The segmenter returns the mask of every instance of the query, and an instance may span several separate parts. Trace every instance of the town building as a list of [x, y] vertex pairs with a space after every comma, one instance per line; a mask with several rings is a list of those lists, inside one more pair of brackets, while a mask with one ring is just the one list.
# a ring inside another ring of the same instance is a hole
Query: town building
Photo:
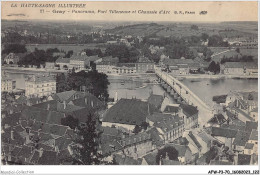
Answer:
[[237, 130], [231, 129], [220, 127], [211, 127], [211, 137], [212, 135], [215, 139], [231, 149], [233, 148], [232, 143], [233, 145], [234, 138], [235, 138], [237, 134]]
[[157, 109], [161, 109], [162, 104], [164, 100], [164, 96], [161, 95], [151, 94], [150, 95], [147, 101], [149, 102], [147, 103], [154, 105]]
[[[235, 110], [235, 111], [238, 115], [239, 118], [245, 122], [246, 121], [251, 119], [257, 121], [257, 112], [256, 108], [258, 108], [258, 92], [253, 91], [249, 92], [237, 92], [233, 91], [229, 93], [226, 99], [226, 106], [228, 106], [231, 110]], [[252, 115], [252, 119], [251, 117]]]
[[143, 157], [145, 155], [151, 151], [152, 151], [153, 147], [152, 146], [152, 142], [150, 134], [146, 133], [147, 132], [144, 132], [140, 133], [136, 134], [138, 135], [134, 135], [124, 138], [118, 142], [123, 146], [123, 153], [127, 156], [129, 156], [135, 158], [135, 159]]
[[163, 69], [167, 69], [168, 71], [174, 73], [172, 74], [184, 75], [192, 73], [196, 73], [198, 72], [200, 68], [200, 64], [197, 62], [191, 59], [174, 59], [164, 58], [166, 59], [161, 59], [159, 64]]
[[70, 64], [68, 63], [70, 63], [70, 59], [68, 58], [59, 57], [55, 62], [57, 66], [58, 64], [60, 67], [60, 69], [68, 69]]
[[154, 63], [146, 57], [143, 56], [139, 58], [137, 63], [136, 64], [136, 72], [139, 73], [150, 73], [154, 72]]
[[146, 122], [146, 118], [151, 114], [156, 111], [158, 111], [158, 109], [152, 105], [147, 102], [142, 101], [138, 99], [123, 99], [121, 98], [115, 105], [111, 107], [105, 112], [104, 117], [102, 122], [102, 126], [107, 126], [111, 127], [113, 126], [119, 128], [124, 128], [129, 132], [130, 132], [134, 129], [136, 125], [140, 126], [142, 123]]
[[12, 78], [2, 77], [1, 82], [1, 91], [4, 92], [13, 92], [15, 90], [16, 86], [16, 81], [11, 79]]
[[109, 74], [114, 73], [115, 68], [116, 66], [115, 65], [111, 65], [101, 62], [99, 63], [97, 63], [96, 66], [96, 70], [101, 73]]
[[45, 62], [45, 69], [54, 69], [55, 67], [55, 63], [53, 62]]
[[17, 64], [21, 58], [22, 59], [26, 54], [27, 53], [10, 53], [5, 57], [4, 58], [4, 62], [7, 64]]
[[96, 63], [101, 61], [101, 57], [100, 59], [97, 55], [91, 56], [87, 56], [84, 52], [79, 55], [72, 55], [70, 59], [70, 67], [68, 68], [73, 69], [74, 67], [75, 71], [79, 71], [84, 70], [88, 68], [90, 68], [93, 63]]
[[96, 64], [96, 69], [98, 72], [107, 73], [115, 73], [114, 71], [116, 66], [119, 62], [119, 58], [118, 57], [106, 56], [108, 57], [103, 57], [101, 61], [97, 63]]
[[177, 116], [174, 116], [170, 114], [154, 113], [153, 114], [148, 116], [147, 119], [147, 124], [148, 122], [150, 126], [154, 126], [158, 131], [162, 137], [164, 141], [164, 143], [169, 143], [177, 139], [178, 138], [183, 136], [184, 128], [184, 123], [183, 119]]
[[134, 63], [118, 63], [116, 67], [113, 68], [113, 73], [118, 74], [131, 74], [136, 73], [136, 64]]
[[178, 114], [180, 118], [181, 117], [182, 117], [184, 121], [185, 129], [190, 129], [194, 128], [198, 126], [198, 109], [195, 107], [191, 105], [185, 104], [180, 104], [179, 106], [181, 110], [180, 109]]
[[178, 152], [178, 157], [179, 163], [180, 161], [182, 165], [189, 164], [193, 162], [193, 158], [192, 153], [189, 147], [185, 145], [173, 144], [166, 144], [166, 146], [171, 146], [175, 148]]
[[221, 71], [223, 74], [230, 75], [258, 75], [258, 67], [257, 63], [251, 62], [226, 62], [225, 64], [221, 66]]
[[28, 78], [25, 82], [25, 96], [30, 97], [39, 97], [48, 96], [52, 94], [56, 93], [56, 81], [55, 77], [51, 76], [52, 75], [48, 75], [42, 74], [44, 75], [33, 75], [33, 76]]

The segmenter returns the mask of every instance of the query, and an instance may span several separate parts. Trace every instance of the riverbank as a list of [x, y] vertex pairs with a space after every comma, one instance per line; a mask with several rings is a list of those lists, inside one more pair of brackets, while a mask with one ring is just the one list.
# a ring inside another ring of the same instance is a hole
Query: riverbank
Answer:
[[176, 77], [177, 79], [181, 78], [192, 79], [258, 79], [258, 75], [226, 75], [222, 74], [216, 75], [200, 74], [193, 74], [183, 75], [179, 75], [169, 74], [172, 76]]
[[7, 73], [19, 73], [28, 74], [43, 73], [65, 73], [68, 71], [64, 70], [57, 70], [53, 69], [37, 68], [32, 68], [16, 67], [9, 67], [3, 66], [1, 67], [2, 71], [3, 71]]

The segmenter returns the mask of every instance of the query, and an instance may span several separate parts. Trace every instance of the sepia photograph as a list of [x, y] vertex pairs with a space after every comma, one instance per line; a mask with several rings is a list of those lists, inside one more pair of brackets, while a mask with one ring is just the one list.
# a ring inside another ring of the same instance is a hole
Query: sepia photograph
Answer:
[[[73, 169], [80, 165], [167, 165], [171, 168], [180, 167], [186, 174], [191, 164], [207, 168], [206, 174], [224, 174], [210, 166], [220, 165], [224, 167], [226, 174], [259, 173], [258, 160], [258, 2], [231, 1], [179, 2], [144, 1], [138, 2], [94, 1], [1, 1], [1, 166], [9, 170], [17, 165], [71, 165]], [[249, 165], [255, 169], [243, 169], [242, 165]], [[35, 172], [22, 172], [26, 174], [34, 174], [38, 171], [34, 169]], [[236, 168], [229, 171], [229, 165]], [[0, 173], [11, 174], [6, 170]]]

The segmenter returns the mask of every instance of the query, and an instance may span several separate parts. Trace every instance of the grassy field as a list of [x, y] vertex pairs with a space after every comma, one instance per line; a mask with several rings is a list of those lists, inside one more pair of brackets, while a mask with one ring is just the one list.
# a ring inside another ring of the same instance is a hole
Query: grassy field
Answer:
[[[215, 57], [214, 55], [212, 59], [217, 62], [220, 62], [221, 60], [224, 56], [226, 57], [230, 57], [234, 56], [233, 57], [238, 55], [242, 55], [253, 56], [253, 58], [257, 60], [258, 58], [258, 50], [256, 49], [252, 49], [240, 48], [240, 53], [237, 53], [234, 49], [232, 50], [228, 50], [228, 48], [209, 48], [213, 51], [213, 55], [216, 54], [216, 55]], [[226, 51], [228, 52], [223, 52]], [[220, 53], [222, 54], [217, 54]]]
[[241, 47], [240, 52], [242, 55], [250, 55], [254, 57], [254, 59], [258, 59], [258, 49], [245, 49], [247, 48], [243, 49]]

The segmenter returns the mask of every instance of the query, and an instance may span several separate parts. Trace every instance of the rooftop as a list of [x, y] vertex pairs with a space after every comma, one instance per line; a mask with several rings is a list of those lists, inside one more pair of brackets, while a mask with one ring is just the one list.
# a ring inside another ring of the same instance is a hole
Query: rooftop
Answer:
[[183, 119], [177, 116], [173, 116], [169, 114], [165, 114], [157, 113], [159, 114], [154, 114], [152, 117], [155, 119], [149, 118], [150, 119], [154, 122], [154, 126], [161, 129], [163, 132], [167, 132], [179, 127], [180, 126], [184, 125], [184, 121], [182, 120]]
[[179, 111], [179, 107], [177, 106], [167, 105], [164, 110], [163, 112], [168, 113], [177, 113]]
[[41, 82], [39, 83], [48, 82], [56, 82], [56, 80], [54, 76], [47, 74], [43, 74], [41, 75], [35, 75], [31, 77], [30, 77], [25, 81], [32, 82]]
[[142, 132], [135, 135], [132, 135], [121, 140], [120, 141], [121, 145], [124, 146], [132, 146], [130, 145], [140, 143], [142, 142], [151, 140], [151, 135], [145, 132]]
[[164, 139], [163, 137], [155, 127], [152, 128], [146, 132], [151, 135], [152, 143], [152, 144], [158, 146], [156, 147], [161, 147], [164, 143]]
[[179, 106], [183, 109], [183, 113], [188, 117], [190, 117], [196, 114], [198, 114], [198, 109], [195, 107], [191, 105], [186, 104], [182, 104]]
[[254, 128], [251, 132], [249, 139], [249, 140], [253, 140], [257, 141], [258, 139], [258, 131], [255, 129]]
[[251, 155], [242, 154], [238, 154], [238, 160], [237, 164], [240, 165], [250, 165], [251, 157]]
[[153, 105], [157, 108], [160, 108], [161, 105], [164, 99], [165, 98], [161, 95], [159, 95], [151, 94], [148, 99], [148, 103]]
[[118, 163], [120, 165], [141, 165], [142, 161], [142, 159], [138, 158], [140, 159], [135, 159], [131, 157], [124, 155], [120, 154], [115, 154], [114, 156], [117, 164]]
[[65, 58], [59, 57], [56, 61], [57, 64], [62, 63], [69, 63], [70, 61], [70, 59], [69, 58]]
[[144, 122], [146, 121], [146, 117], [156, 111], [159, 111], [152, 105], [137, 99], [120, 99], [116, 104], [107, 110], [104, 117], [103, 122], [117, 123], [133, 125], [140, 125]]
[[252, 150], [254, 146], [254, 144], [250, 143], [246, 143], [245, 148], [245, 149], [249, 149]]
[[211, 124], [216, 124], [220, 125], [224, 123], [226, 121], [225, 117], [221, 114], [214, 114], [214, 116], [207, 122]]
[[243, 68], [252, 69], [256, 69], [258, 68], [258, 64], [254, 62], [226, 62], [225, 65], [226, 68]]
[[245, 146], [249, 138], [250, 134], [251, 133], [240, 131], [238, 131], [235, 138], [233, 142], [233, 145], [241, 146]]
[[190, 150], [190, 148], [189, 147], [185, 145], [173, 144], [166, 144], [166, 146], [171, 146], [175, 148], [178, 152], [178, 157], [184, 157], [186, 153], [187, 150], [191, 151]]
[[246, 130], [245, 128], [246, 132], [250, 132], [254, 129], [257, 130], [258, 128], [258, 122], [248, 121], [246, 121]]
[[211, 135], [213, 136], [217, 136], [229, 138], [235, 138], [235, 137], [237, 133], [237, 132], [238, 131], [225, 128], [217, 127], [212, 127], [211, 130]]

